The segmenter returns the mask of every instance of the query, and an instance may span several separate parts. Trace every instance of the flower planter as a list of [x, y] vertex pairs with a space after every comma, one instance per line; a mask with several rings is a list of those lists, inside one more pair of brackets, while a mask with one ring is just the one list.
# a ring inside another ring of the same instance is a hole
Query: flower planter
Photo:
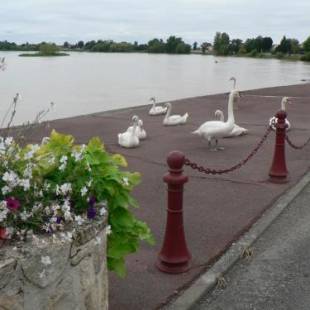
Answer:
[[82, 225], [74, 232], [72, 237], [65, 232], [59, 232], [52, 236], [28, 236], [26, 241], [11, 244], [7, 243], [0, 248], [0, 310], [17, 310], [21, 309], [30, 310], [101, 310], [108, 309], [108, 286], [106, 256], [106, 241], [107, 215], [95, 220], [88, 221]]

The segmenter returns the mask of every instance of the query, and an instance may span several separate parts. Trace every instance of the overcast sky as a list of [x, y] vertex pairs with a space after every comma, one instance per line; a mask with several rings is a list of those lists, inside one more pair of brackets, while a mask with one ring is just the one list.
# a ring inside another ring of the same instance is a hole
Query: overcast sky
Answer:
[[181, 37], [188, 43], [208, 41], [212, 42], [216, 31], [227, 32], [231, 38], [239, 38], [244, 39], [258, 35], [271, 36], [276, 44], [284, 35], [304, 41], [310, 34], [310, 0], [297, 0], [293, 1], [283, 0], [1, 0], [0, 19], [0, 41], [5, 40], [20, 42], [32, 42], [51, 41], [59, 43], [66, 41], [73, 42], [80, 40], [112, 39], [116, 41], [124, 41], [144, 43], [155, 37], [165, 39], [170, 35], [176, 35]]

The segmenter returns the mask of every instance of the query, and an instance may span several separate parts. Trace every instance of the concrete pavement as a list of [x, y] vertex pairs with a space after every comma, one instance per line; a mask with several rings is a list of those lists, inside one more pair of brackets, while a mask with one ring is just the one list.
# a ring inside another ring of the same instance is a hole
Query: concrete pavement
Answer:
[[242, 259], [225, 275], [223, 283], [226, 288], [216, 288], [213, 292], [202, 297], [191, 310], [266, 310], [306, 310], [310, 309], [310, 216], [310, 182], [299, 195], [292, 201], [288, 207], [262, 235], [251, 247], [251, 257], [246, 257]]
[[[250, 134], [239, 138], [225, 139], [220, 143], [226, 147], [223, 152], [210, 152], [205, 141], [191, 134], [202, 122], [212, 119], [217, 108], [227, 111], [227, 94], [223, 94], [184, 99], [173, 102], [173, 113], [180, 114], [189, 112], [190, 116], [187, 125], [172, 127], [162, 127], [162, 117], [148, 117], [148, 106], [94, 114], [53, 121], [48, 130], [38, 129], [32, 139], [38, 140], [53, 128], [63, 133], [74, 134], [78, 143], [86, 143], [92, 135], [102, 137], [108, 150], [125, 155], [129, 163], [129, 170], [142, 172], [142, 182], [133, 193], [141, 207], [134, 211], [137, 216], [149, 224], [157, 241], [154, 248], [143, 244], [138, 253], [128, 256], [126, 262], [129, 275], [123, 280], [110, 273], [110, 309], [115, 310], [129, 309], [139, 310], [160, 308], [176, 296], [204, 272], [237, 240], [247, 231], [276, 200], [280, 196], [293, 186], [309, 169], [310, 157], [309, 153], [310, 145], [299, 151], [288, 148], [286, 154], [290, 180], [287, 184], [273, 184], [268, 182], [268, 173], [273, 155], [274, 143], [274, 134], [270, 135], [257, 154], [242, 168], [229, 174], [221, 176], [202, 175], [186, 167], [185, 172], [190, 178], [185, 187], [184, 200], [184, 211], [185, 231], [188, 245], [193, 257], [189, 272], [177, 275], [170, 275], [159, 272], [154, 265], [163, 240], [166, 218], [166, 187], [161, 178], [167, 172], [166, 157], [171, 150], [181, 150], [192, 160], [210, 168], [229, 168], [246, 157], [265, 133], [269, 118], [279, 110], [282, 96], [294, 96], [292, 105], [288, 106], [288, 115], [293, 128], [289, 135], [295, 143], [302, 144], [310, 135], [309, 117], [310, 113], [310, 84], [246, 91], [239, 103], [235, 115], [237, 124], [248, 129]], [[123, 149], [117, 145], [117, 133], [125, 131], [133, 114], [138, 114], [143, 120], [149, 137], [136, 149]]]

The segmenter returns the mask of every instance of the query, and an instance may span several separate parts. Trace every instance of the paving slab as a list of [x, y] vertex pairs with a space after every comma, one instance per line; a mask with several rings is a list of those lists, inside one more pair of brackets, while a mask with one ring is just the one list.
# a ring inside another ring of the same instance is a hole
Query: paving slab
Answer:
[[[94, 114], [53, 121], [48, 129], [41, 129], [35, 132], [32, 139], [38, 140], [53, 128], [61, 132], [73, 134], [78, 142], [83, 143], [93, 136], [98, 136], [103, 139], [109, 151], [124, 154], [129, 162], [129, 170], [142, 173], [142, 182], [133, 192], [141, 207], [134, 211], [139, 218], [147, 222], [151, 228], [157, 241], [153, 247], [143, 244], [138, 253], [129, 256], [127, 260], [128, 276], [124, 279], [120, 279], [110, 273], [110, 310], [133, 309], [157, 309], [164, 305], [183, 288], [189, 285], [203, 272], [236, 240], [268, 209], [277, 198], [295, 184], [309, 169], [310, 159], [309, 144], [301, 152], [287, 147], [286, 152], [287, 164], [289, 172], [289, 182], [284, 184], [275, 184], [268, 182], [268, 174], [273, 155], [275, 137], [273, 132], [252, 160], [240, 169], [222, 176], [204, 175], [185, 167], [184, 171], [190, 178], [185, 187], [184, 200], [184, 219], [187, 242], [193, 257], [190, 270], [186, 273], [172, 276], [158, 271], [155, 266], [156, 259], [162, 243], [166, 218], [166, 187], [161, 178], [167, 172], [166, 157], [171, 150], [182, 150], [188, 158], [210, 168], [229, 168], [244, 159], [254, 148], [266, 131], [268, 121], [280, 108], [281, 96], [293, 96], [293, 103], [287, 107], [288, 117], [293, 127], [289, 134], [291, 140], [300, 145], [310, 136], [310, 84], [245, 91], [235, 110], [236, 124], [249, 129], [249, 134], [243, 137], [224, 139], [219, 142], [226, 150], [213, 152], [208, 149], [207, 142], [191, 133], [203, 122], [214, 118], [214, 110], [221, 108], [226, 114], [228, 94], [212, 95], [173, 101], [173, 113], [180, 114], [188, 112], [190, 116], [187, 124], [182, 126], [166, 127], [162, 125], [163, 116], [149, 116], [147, 112], [150, 106], [146, 106]], [[143, 120], [148, 137], [137, 149], [123, 149], [117, 145], [117, 134], [127, 129], [130, 119], [135, 113]]]

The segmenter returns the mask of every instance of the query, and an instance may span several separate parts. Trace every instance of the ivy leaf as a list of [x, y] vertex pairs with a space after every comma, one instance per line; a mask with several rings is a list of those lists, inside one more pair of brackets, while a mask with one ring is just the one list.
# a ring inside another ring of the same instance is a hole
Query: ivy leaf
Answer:
[[126, 160], [122, 155], [118, 154], [114, 154], [112, 157], [112, 158], [114, 161], [116, 165], [123, 167], [127, 167], [128, 165], [127, 161]]
[[125, 262], [123, 258], [116, 259], [114, 258], [108, 258], [108, 269], [110, 270], [114, 270], [117, 274], [119, 276], [122, 278], [123, 278], [127, 275], [126, 274]]
[[133, 215], [126, 209], [122, 208], [116, 208], [113, 212], [110, 217], [110, 225], [111, 223], [113, 230], [114, 228], [119, 229], [125, 228], [129, 229], [135, 226], [135, 219]]

